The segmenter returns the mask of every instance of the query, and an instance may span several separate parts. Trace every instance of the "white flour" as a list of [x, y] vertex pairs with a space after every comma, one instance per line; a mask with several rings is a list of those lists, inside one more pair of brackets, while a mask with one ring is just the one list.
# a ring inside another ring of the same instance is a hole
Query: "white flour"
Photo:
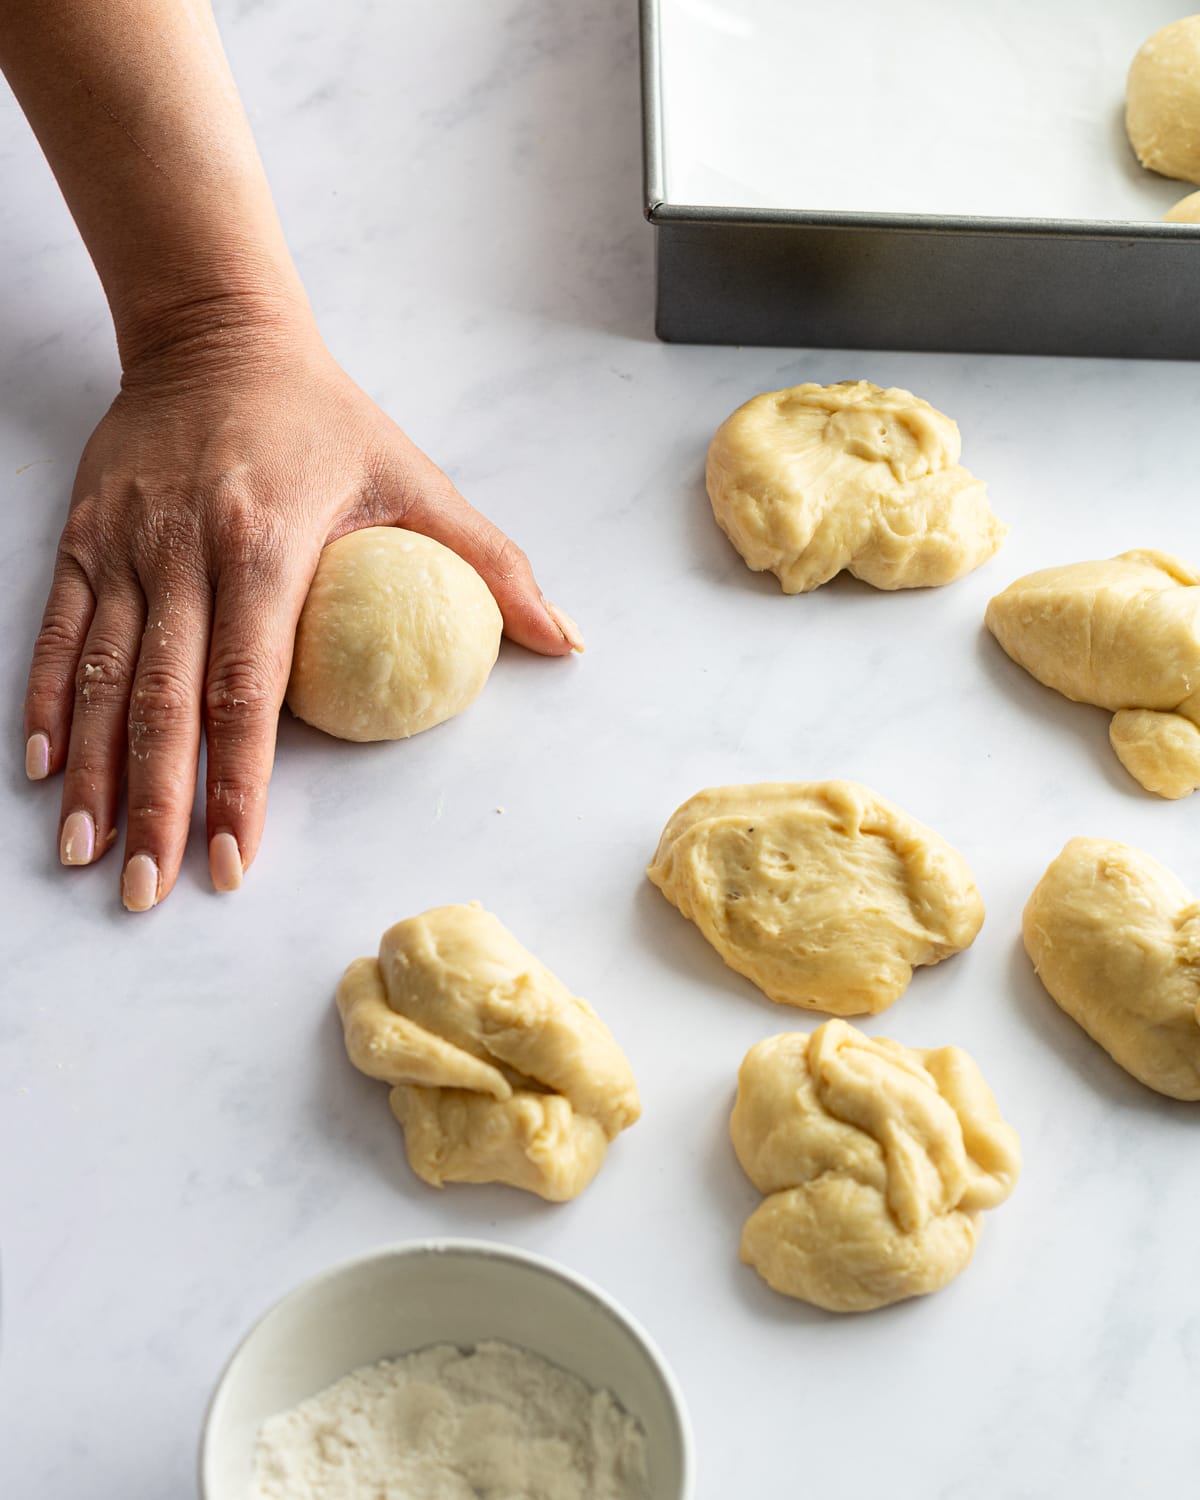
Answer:
[[487, 1341], [467, 1353], [446, 1344], [356, 1370], [298, 1406], [265, 1422], [259, 1436], [251, 1500], [649, 1500], [644, 1431], [607, 1391], [595, 1391], [579, 1378], [521, 1348]]

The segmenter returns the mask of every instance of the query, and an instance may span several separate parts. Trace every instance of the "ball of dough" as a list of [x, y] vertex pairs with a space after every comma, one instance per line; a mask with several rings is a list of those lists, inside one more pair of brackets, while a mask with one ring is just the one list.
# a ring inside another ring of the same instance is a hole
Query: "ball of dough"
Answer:
[[1069, 698], [1114, 711], [1109, 740], [1125, 768], [1146, 789], [1171, 800], [1187, 795], [1200, 785], [1200, 576], [1179, 559], [1158, 551], [1138, 550], [1104, 561], [1079, 563], [1037, 571], [1018, 580], [989, 602], [985, 623], [1007, 653], [1038, 680]]
[[725, 962], [777, 1002], [846, 1016], [881, 1011], [907, 989], [915, 966], [936, 963], [970, 945], [983, 923], [984, 907], [966, 860], [941, 837], [862, 785], [845, 781], [719, 787], [699, 793], [675, 811], [665, 828], [647, 876], [685, 917], [694, 921]]
[[1142, 851], [1117, 842], [1074, 837], [1050, 865], [1026, 905], [1023, 917], [1023, 942], [1041, 981], [1054, 1000], [1127, 1072], [1155, 1091], [1180, 1100], [1200, 1101], [1200, 907], [1175, 875]]
[[1141, 47], [1132, 61], [1126, 84], [1126, 128], [1131, 143], [1142, 165], [1167, 177], [1200, 183], [1200, 16], [1194, 15], [1171, 23], [1154, 34]]
[[751, 569], [774, 571], [786, 594], [813, 590], [845, 569], [878, 589], [943, 585], [969, 572], [994, 554], [1007, 530], [990, 509], [983, 484], [958, 463], [961, 445], [957, 424], [912, 393], [857, 381], [830, 385], [806, 384], [757, 396], [733, 413], [718, 430], [707, 453], [706, 481], [715, 518]]
[[393, 527], [374, 527], [350, 533], [325, 547], [298, 624], [287, 704], [297, 717], [342, 740], [369, 741], [406, 738], [463, 712], [482, 689], [498, 656], [503, 617], [489, 589], [475, 569], [448, 548], [427, 536]]
[[439, 907], [394, 925], [382, 937], [378, 959], [361, 958], [349, 965], [336, 993], [348, 1055], [359, 1070], [392, 1085], [391, 1106], [404, 1131], [408, 1159], [417, 1176], [437, 1187], [449, 1181], [508, 1183], [557, 1202], [578, 1196], [600, 1170], [610, 1141], [640, 1117], [640, 1103], [631, 1068], [610, 1032], [587, 1002], [577, 997], [478, 903]]
[[742, 1168], [765, 1198], [744, 1226], [740, 1257], [778, 1291], [835, 1312], [865, 1311], [939, 1289], [959, 1274], [970, 1260], [980, 1231], [982, 1211], [999, 1205], [1010, 1195], [1020, 1170], [1019, 1143], [970, 1056], [954, 1047], [923, 1051], [867, 1036], [836, 1019], [812, 1032], [780, 1034], [751, 1048], [742, 1065], [729, 1131]]
[[1186, 196], [1174, 205], [1164, 216], [1164, 222], [1171, 223], [1200, 224], [1200, 192], [1195, 192]]

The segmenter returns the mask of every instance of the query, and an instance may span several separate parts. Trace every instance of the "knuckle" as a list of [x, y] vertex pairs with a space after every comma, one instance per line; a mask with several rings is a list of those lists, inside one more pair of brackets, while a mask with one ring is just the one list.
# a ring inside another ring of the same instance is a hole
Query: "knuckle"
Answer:
[[[44, 720], [52, 715], [55, 719], [64, 712], [69, 686], [69, 678], [67, 674], [58, 675], [50, 671], [40, 669], [31, 672], [26, 695], [26, 705], [29, 712], [35, 719]], [[43, 728], [47, 726], [43, 723], [36, 726]]]
[[362, 475], [362, 494], [366, 513], [373, 515], [390, 514], [391, 519], [401, 521], [415, 510], [425, 489], [412, 454], [398, 454], [390, 450], [380, 449], [368, 452], [363, 460]]
[[255, 579], [276, 580], [285, 569], [288, 553], [288, 527], [286, 519], [277, 509], [256, 503], [241, 495], [224, 501], [220, 526], [220, 539], [224, 563]]
[[127, 814], [131, 840], [134, 844], [144, 842], [159, 844], [169, 841], [165, 836], [156, 836], [156, 830], [169, 830], [176, 825], [184, 809], [184, 799], [178, 788], [168, 786], [159, 789], [145, 788], [137, 792], [130, 792]]
[[167, 495], [147, 500], [143, 505], [135, 540], [139, 556], [158, 565], [165, 561], [177, 566], [198, 560], [200, 550], [200, 522], [193, 508], [180, 497]]
[[218, 656], [211, 666], [205, 692], [205, 708], [210, 721], [217, 729], [235, 729], [258, 717], [277, 712], [279, 705], [263, 665], [245, 656]]
[[74, 683], [76, 699], [84, 709], [103, 705], [121, 697], [129, 680], [130, 664], [114, 646], [107, 642], [99, 641], [90, 645], [80, 658], [76, 667]]
[[149, 756], [151, 742], [168, 734], [189, 721], [189, 707], [192, 697], [185, 678], [177, 669], [165, 664], [154, 664], [139, 671], [130, 700], [128, 727], [130, 753], [134, 760], [143, 761]]
[[264, 800], [266, 793], [266, 778], [257, 778], [242, 769], [235, 773], [224, 771], [209, 783], [208, 800], [211, 809], [229, 816], [241, 818], [250, 810], [256, 809]]
[[139, 672], [135, 688], [134, 699], [145, 707], [147, 712], [159, 712], [163, 714], [174, 714], [185, 706], [189, 696], [187, 684], [183, 675], [175, 666], [158, 662], [143, 667]]
[[99, 513], [100, 503], [97, 497], [89, 496], [74, 505], [63, 527], [58, 550], [60, 563], [65, 559], [77, 565], [88, 576], [94, 575], [102, 548], [101, 543], [102, 527]]
[[502, 533], [497, 532], [488, 538], [485, 544], [487, 562], [489, 567], [497, 576], [506, 581], [513, 580], [527, 571], [529, 566], [527, 556], [518, 545]]
[[110, 769], [108, 761], [98, 752], [89, 745], [72, 753], [67, 766], [65, 796], [74, 798], [75, 790], [81, 787], [86, 788], [87, 798], [95, 813], [98, 788]]
[[103, 832], [102, 825], [111, 821], [112, 814], [105, 809], [117, 799], [122, 758], [121, 748], [110, 744], [106, 735], [72, 737], [67, 763], [64, 790], [64, 806], [80, 803], [90, 806], [97, 821], [98, 831]]
[[34, 644], [34, 659], [36, 667], [53, 672], [65, 678], [69, 676], [69, 669], [64, 669], [63, 663], [74, 658], [74, 653], [78, 646], [80, 634], [79, 622], [70, 614], [50, 606], [46, 612]]

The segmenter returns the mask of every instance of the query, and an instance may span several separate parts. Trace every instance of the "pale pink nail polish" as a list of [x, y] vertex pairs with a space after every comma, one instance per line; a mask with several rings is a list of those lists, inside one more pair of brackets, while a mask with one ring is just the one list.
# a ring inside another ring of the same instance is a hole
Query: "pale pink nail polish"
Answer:
[[45, 779], [49, 773], [50, 747], [48, 736], [41, 732], [36, 732], [28, 738], [25, 749], [25, 771], [28, 779], [33, 780]]
[[150, 854], [138, 853], [127, 862], [122, 879], [122, 902], [129, 911], [138, 912], [149, 910], [157, 903], [159, 872], [156, 862]]
[[561, 633], [573, 651], [582, 654], [586, 648], [579, 627], [565, 612], [548, 600], [544, 600], [545, 609], [558, 627]]
[[224, 831], [214, 835], [209, 845], [209, 855], [210, 873], [213, 886], [217, 892], [226, 893], [236, 891], [242, 885], [243, 867], [240, 852], [235, 836], [231, 832]]
[[95, 825], [92, 816], [85, 810], [75, 810], [69, 814], [64, 823], [60, 840], [60, 860], [66, 866], [80, 866], [90, 864], [95, 856], [96, 836]]

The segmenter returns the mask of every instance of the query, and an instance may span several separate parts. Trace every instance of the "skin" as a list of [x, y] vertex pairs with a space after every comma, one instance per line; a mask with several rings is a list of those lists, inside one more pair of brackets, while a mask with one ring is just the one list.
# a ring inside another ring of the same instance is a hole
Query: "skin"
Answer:
[[31, 667], [24, 716], [27, 773], [35, 780], [64, 773], [58, 848], [64, 864], [91, 864], [117, 841], [119, 794], [127, 774], [128, 806], [120, 890], [129, 910], [146, 910], [168, 895], [180, 869], [194, 796], [201, 732], [207, 743], [206, 823], [214, 887], [235, 890], [258, 849], [296, 623], [323, 545], [352, 529], [399, 524], [446, 543], [479, 570], [498, 601], [510, 639], [548, 656], [583, 648], [574, 623], [541, 595], [523, 552], [463, 499], [446, 475], [345, 375], [324, 346], [284, 239], [207, 0], [0, 0], [0, 65], [40, 141], [96, 266], [112, 313], [122, 369], [121, 390], [84, 449]]

